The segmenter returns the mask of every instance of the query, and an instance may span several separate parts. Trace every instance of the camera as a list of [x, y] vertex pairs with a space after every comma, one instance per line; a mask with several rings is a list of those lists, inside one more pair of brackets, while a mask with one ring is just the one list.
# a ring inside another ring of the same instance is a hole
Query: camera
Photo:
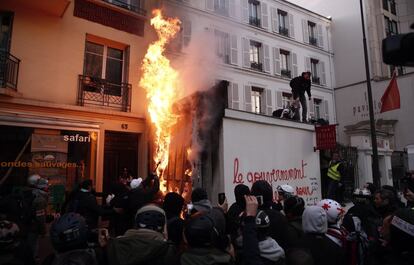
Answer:
[[[405, 66], [414, 67], [414, 33], [407, 33], [405, 34], [401, 34], [393, 35], [383, 39], [382, 44], [382, 48], [383, 62], [390, 65]], [[412, 24], [410, 28], [414, 29], [414, 24]]]

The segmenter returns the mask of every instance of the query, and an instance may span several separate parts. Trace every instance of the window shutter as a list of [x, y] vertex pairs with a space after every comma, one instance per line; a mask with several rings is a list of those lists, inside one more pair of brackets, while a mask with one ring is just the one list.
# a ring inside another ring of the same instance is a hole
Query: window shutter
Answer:
[[294, 38], [295, 36], [294, 28], [294, 24], [293, 15], [292, 14], [288, 14], [289, 24], [289, 37]]
[[317, 25], [318, 39], [318, 46], [322, 48], [324, 47], [323, 38], [323, 34], [322, 25], [317, 24], [319, 25]]
[[231, 83], [232, 96], [231, 101], [232, 99], [232, 108], [235, 109], [239, 109], [239, 95], [238, 84], [236, 83]]
[[311, 100], [308, 100], [308, 117], [313, 118], [314, 118], [314, 101], [312, 97]]
[[297, 54], [292, 52], [291, 54], [292, 68], [291, 77], [294, 78], [294, 77], [298, 76], [298, 71], [297, 58]]
[[205, 0], [206, 2], [206, 9], [210, 11], [214, 11], [214, 0]]
[[251, 112], [252, 112], [252, 108], [251, 95], [251, 87], [247, 85], [245, 85], [244, 88], [245, 105], [245, 110]]
[[272, 115], [273, 110], [272, 101], [272, 91], [270, 89], [266, 89], [266, 111], [267, 115]]
[[277, 9], [273, 7], [270, 8], [271, 12], [271, 17], [272, 31], [278, 33], [279, 33], [279, 25]]
[[309, 43], [309, 37], [308, 24], [307, 20], [303, 19], [302, 20], [302, 24], [303, 36], [303, 40], [305, 43]]
[[309, 57], [305, 57], [305, 71], [311, 71], [311, 58]]
[[183, 26], [183, 42], [184, 46], [188, 46], [191, 40], [191, 21], [187, 20], [188, 21], [184, 21]]
[[324, 104], [325, 115], [325, 119], [329, 121], [329, 107], [328, 100], [324, 100], [323, 104]]
[[242, 4], [242, 21], [246, 23], [249, 23], [249, 15], [248, 4], [248, 0], [241, 0]]
[[235, 18], [236, 18], [236, 7], [235, 0], [229, 0], [229, 13], [230, 17]]
[[281, 74], [280, 56], [280, 49], [275, 47], [273, 47], [273, 58], [274, 70], [274, 74], [279, 75]]
[[130, 46], [127, 46], [124, 51], [124, 60], [123, 73], [124, 71], [123, 78], [123, 82], [128, 83], [129, 83], [129, 79], [130, 57]]
[[233, 83], [229, 83], [229, 85], [227, 87], [227, 108], [233, 108], [233, 87], [232, 89]]
[[259, 94], [261, 94], [260, 109], [260, 113], [266, 115], [267, 111], [267, 96], [266, 89], [262, 89], [264, 90]]
[[270, 73], [270, 53], [269, 46], [264, 44], [263, 46], [264, 50], [264, 70], [265, 72]]
[[238, 65], [238, 39], [236, 35], [231, 35], [230, 46], [231, 50], [230, 55], [230, 63], [236, 65]]
[[268, 23], [269, 18], [268, 11], [268, 7], [266, 3], [262, 2], [260, 3], [261, 9], [261, 24], [263, 28], [268, 29], [269, 25]]
[[281, 91], [277, 91], [276, 94], [276, 106], [278, 109], [283, 108], [282, 92]]
[[326, 85], [326, 79], [325, 64], [324, 62], [319, 62], [320, 67], [320, 71], [321, 75], [320, 73], [321, 77], [320, 75], [321, 80], [319, 81], [321, 81], [321, 85]]
[[250, 62], [249, 45], [249, 40], [245, 38], [242, 38], [242, 43], [243, 61], [243, 67], [250, 68]]

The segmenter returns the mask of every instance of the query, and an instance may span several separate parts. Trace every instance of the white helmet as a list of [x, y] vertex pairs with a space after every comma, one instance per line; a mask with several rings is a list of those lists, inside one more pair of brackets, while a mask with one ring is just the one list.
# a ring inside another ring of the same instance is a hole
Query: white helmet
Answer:
[[286, 193], [292, 195], [294, 194], [294, 190], [292, 186], [285, 184], [283, 185], [281, 185], [277, 187], [277, 191], [279, 192]]
[[316, 205], [322, 207], [325, 211], [326, 209], [327, 215], [328, 223], [337, 223], [343, 215], [345, 211], [339, 203], [331, 199], [323, 199]]
[[27, 180], [27, 182], [30, 186], [34, 186], [37, 185], [38, 182], [41, 178], [41, 176], [37, 174], [35, 174], [31, 175]]

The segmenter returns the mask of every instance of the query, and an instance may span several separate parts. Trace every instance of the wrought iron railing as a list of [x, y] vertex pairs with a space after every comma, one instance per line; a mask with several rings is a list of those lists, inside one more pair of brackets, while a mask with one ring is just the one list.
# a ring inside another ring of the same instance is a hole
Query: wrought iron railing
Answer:
[[288, 28], [283, 27], [279, 27], [279, 34], [286, 36], [289, 36], [289, 32]]
[[17, 90], [17, 86], [19, 70], [20, 59], [17, 58], [8, 52], [2, 51], [0, 51], [0, 87], [10, 88], [16, 90]]
[[318, 77], [312, 77], [312, 83], [319, 84], [320, 84], [320, 78]]
[[285, 77], [291, 78], [291, 71], [287, 69], [281, 69], [281, 75]]
[[260, 71], [263, 71], [263, 67], [262, 63], [258, 62], [251, 62], [250, 64], [252, 69]]
[[318, 44], [317, 38], [313, 37], [309, 37], [309, 43], [312, 45], [317, 46]]
[[250, 16], [252, 17], [249, 17], [249, 24], [257, 27], [260, 27], [261, 23], [260, 22], [260, 18], [254, 17]]
[[146, 10], [145, 10], [140, 7], [129, 4], [119, 0], [102, 0], [109, 3], [125, 9], [132, 11], [141, 15], [146, 15]]
[[89, 105], [102, 106], [127, 112], [131, 112], [131, 84], [125, 83], [115, 84], [117, 83], [112, 83], [107, 80], [99, 78], [89, 76], [79, 75], [79, 82], [78, 97], [77, 104], [82, 106]]

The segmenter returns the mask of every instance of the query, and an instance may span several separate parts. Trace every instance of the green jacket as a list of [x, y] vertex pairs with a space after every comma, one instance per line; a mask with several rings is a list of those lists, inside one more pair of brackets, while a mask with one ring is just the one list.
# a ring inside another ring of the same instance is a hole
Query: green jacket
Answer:
[[182, 254], [181, 259], [181, 265], [221, 265], [234, 264], [232, 257], [227, 253], [215, 248], [190, 248]]
[[176, 264], [177, 258], [176, 250], [173, 244], [167, 242], [162, 234], [152, 230], [146, 229], [130, 229], [125, 234], [110, 241], [107, 248], [108, 265], [153, 265]]

